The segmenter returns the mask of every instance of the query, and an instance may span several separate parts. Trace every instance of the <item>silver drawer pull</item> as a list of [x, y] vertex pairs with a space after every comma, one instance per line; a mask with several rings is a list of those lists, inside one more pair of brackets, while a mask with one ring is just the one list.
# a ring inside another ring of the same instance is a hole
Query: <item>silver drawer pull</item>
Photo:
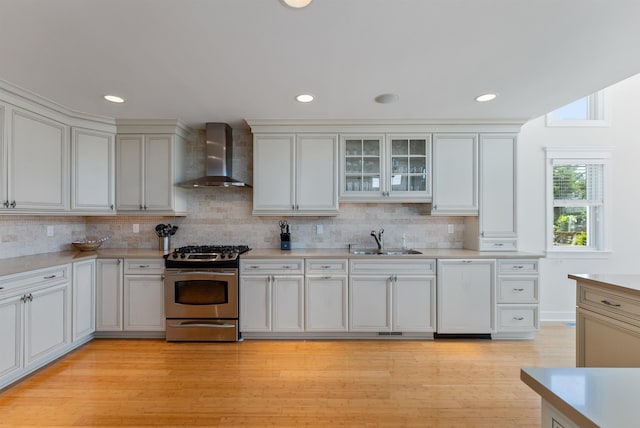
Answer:
[[249, 267], [249, 268], [253, 269], [257, 269], [260, 267], [256, 265], [251, 265], [247, 267]]
[[621, 304], [612, 303], [607, 300], [601, 300], [601, 304], [602, 303], [609, 306], [616, 307], [621, 307]]
[[331, 279], [333, 277], [327, 276], [323, 276], [322, 279], [327, 280]]
[[57, 275], [53, 274], [55, 275], [46, 276], [42, 279], [51, 279], [56, 278]]
[[283, 265], [282, 268], [285, 269], [290, 269], [293, 267], [289, 265]]
[[524, 291], [524, 288], [513, 288], [513, 291], [517, 292], [521, 292]]
[[513, 269], [524, 269], [524, 266], [522, 265], [515, 265], [514, 264]]
[[517, 321], [521, 321], [524, 320], [524, 317], [520, 316], [514, 316], [513, 319]]
[[142, 268], [148, 268], [151, 266], [149, 265], [140, 265], [137, 267]]
[[320, 267], [323, 269], [329, 269], [332, 267], [329, 265], [324, 265]]
[[196, 327], [203, 328], [235, 328], [235, 325], [231, 324], [222, 324], [194, 322], [185, 322], [181, 323], [171, 324], [168, 326], [175, 328], [192, 328]]
[[499, 246], [504, 246], [504, 243], [494, 243], [494, 246], [501, 247]]

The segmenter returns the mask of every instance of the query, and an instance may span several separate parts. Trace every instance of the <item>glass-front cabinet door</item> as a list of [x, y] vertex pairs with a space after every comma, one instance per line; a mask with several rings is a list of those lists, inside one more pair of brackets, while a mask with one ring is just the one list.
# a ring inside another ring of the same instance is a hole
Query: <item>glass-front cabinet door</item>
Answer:
[[346, 201], [366, 201], [429, 202], [431, 197], [431, 136], [426, 134], [396, 134], [392, 135], [341, 135], [341, 170], [340, 199]]
[[341, 183], [341, 195], [348, 195], [353, 196], [358, 199], [367, 198], [376, 198], [382, 196], [383, 188], [383, 171], [384, 137], [380, 135], [376, 136], [342, 136], [341, 141], [342, 153], [343, 179]]
[[387, 136], [389, 151], [389, 157], [391, 165], [390, 169], [389, 186], [389, 196], [406, 198], [421, 197], [426, 198], [431, 196], [430, 170], [431, 150], [431, 143], [430, 136], [426, 135], [409, 135], [405, 136], [393, 135]]

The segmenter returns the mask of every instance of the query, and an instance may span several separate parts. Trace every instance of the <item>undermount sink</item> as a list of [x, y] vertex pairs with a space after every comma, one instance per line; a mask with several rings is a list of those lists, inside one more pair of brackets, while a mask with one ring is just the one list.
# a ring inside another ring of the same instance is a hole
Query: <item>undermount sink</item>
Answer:
[[384, 250], [386, 249], [381, 250], [375, 249], [359, 249], [357, 250], [352, 250], [352, 254], [357, 255], [415, 255], [422, 254], [420, 251], [408, 249], [392, 249]]

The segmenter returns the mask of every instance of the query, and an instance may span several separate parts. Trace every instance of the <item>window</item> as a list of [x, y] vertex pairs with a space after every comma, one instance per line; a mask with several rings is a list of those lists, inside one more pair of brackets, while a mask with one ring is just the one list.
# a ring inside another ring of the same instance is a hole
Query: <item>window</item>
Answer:
[[610, 208], [608, 187], [609, 187], [610, 152], [606, 150], [589, 149], [585, 148], [563, 149], [547, 148], [546, 152], [547, 162], [547, 252], [552, 253], [574, 253], [578, 254], [597, 253], [603, 254], [609, 251], [609, 214]]
[[548, 127], [578, 127], [601, 126], [609, 126], [609, 118], [605, 103], [606, 96], [605, 91], [600, 91], [577, 100], [571, 103], [557, 109], [548, 114], [546, 118], [546, 123]]

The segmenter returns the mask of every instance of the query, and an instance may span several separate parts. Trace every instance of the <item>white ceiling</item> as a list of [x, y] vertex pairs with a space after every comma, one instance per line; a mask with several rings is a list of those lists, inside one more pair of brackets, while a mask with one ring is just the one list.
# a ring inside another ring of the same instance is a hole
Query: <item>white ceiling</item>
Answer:
[[[115, 118], [181, 119], [191, 126], [200, 127], [206, 122], [230, 122], [234, 127], [245, 126], [244, 119], [525, 119], [537, 117], [555, 108], [640, 72], [640, 0], [316, 0], [305, 10], [286, 9], [278, 0], [0, 0], [0, 78], [77, 111]], [[383, 93], [397, 93], [401, 99], [395, 104], [376, 104], [373, 98]], [[499, 92], [497, 101], [481, 104], [473, 101], [474, 96], [487, 92]], [[123, 95], [128, 101], [122, 105], [109, 104], [101, 96], [108, 93]], [[317, 100], [310, 104], [298, 104], [293, 97], [300, 93], [313, 93]]]

